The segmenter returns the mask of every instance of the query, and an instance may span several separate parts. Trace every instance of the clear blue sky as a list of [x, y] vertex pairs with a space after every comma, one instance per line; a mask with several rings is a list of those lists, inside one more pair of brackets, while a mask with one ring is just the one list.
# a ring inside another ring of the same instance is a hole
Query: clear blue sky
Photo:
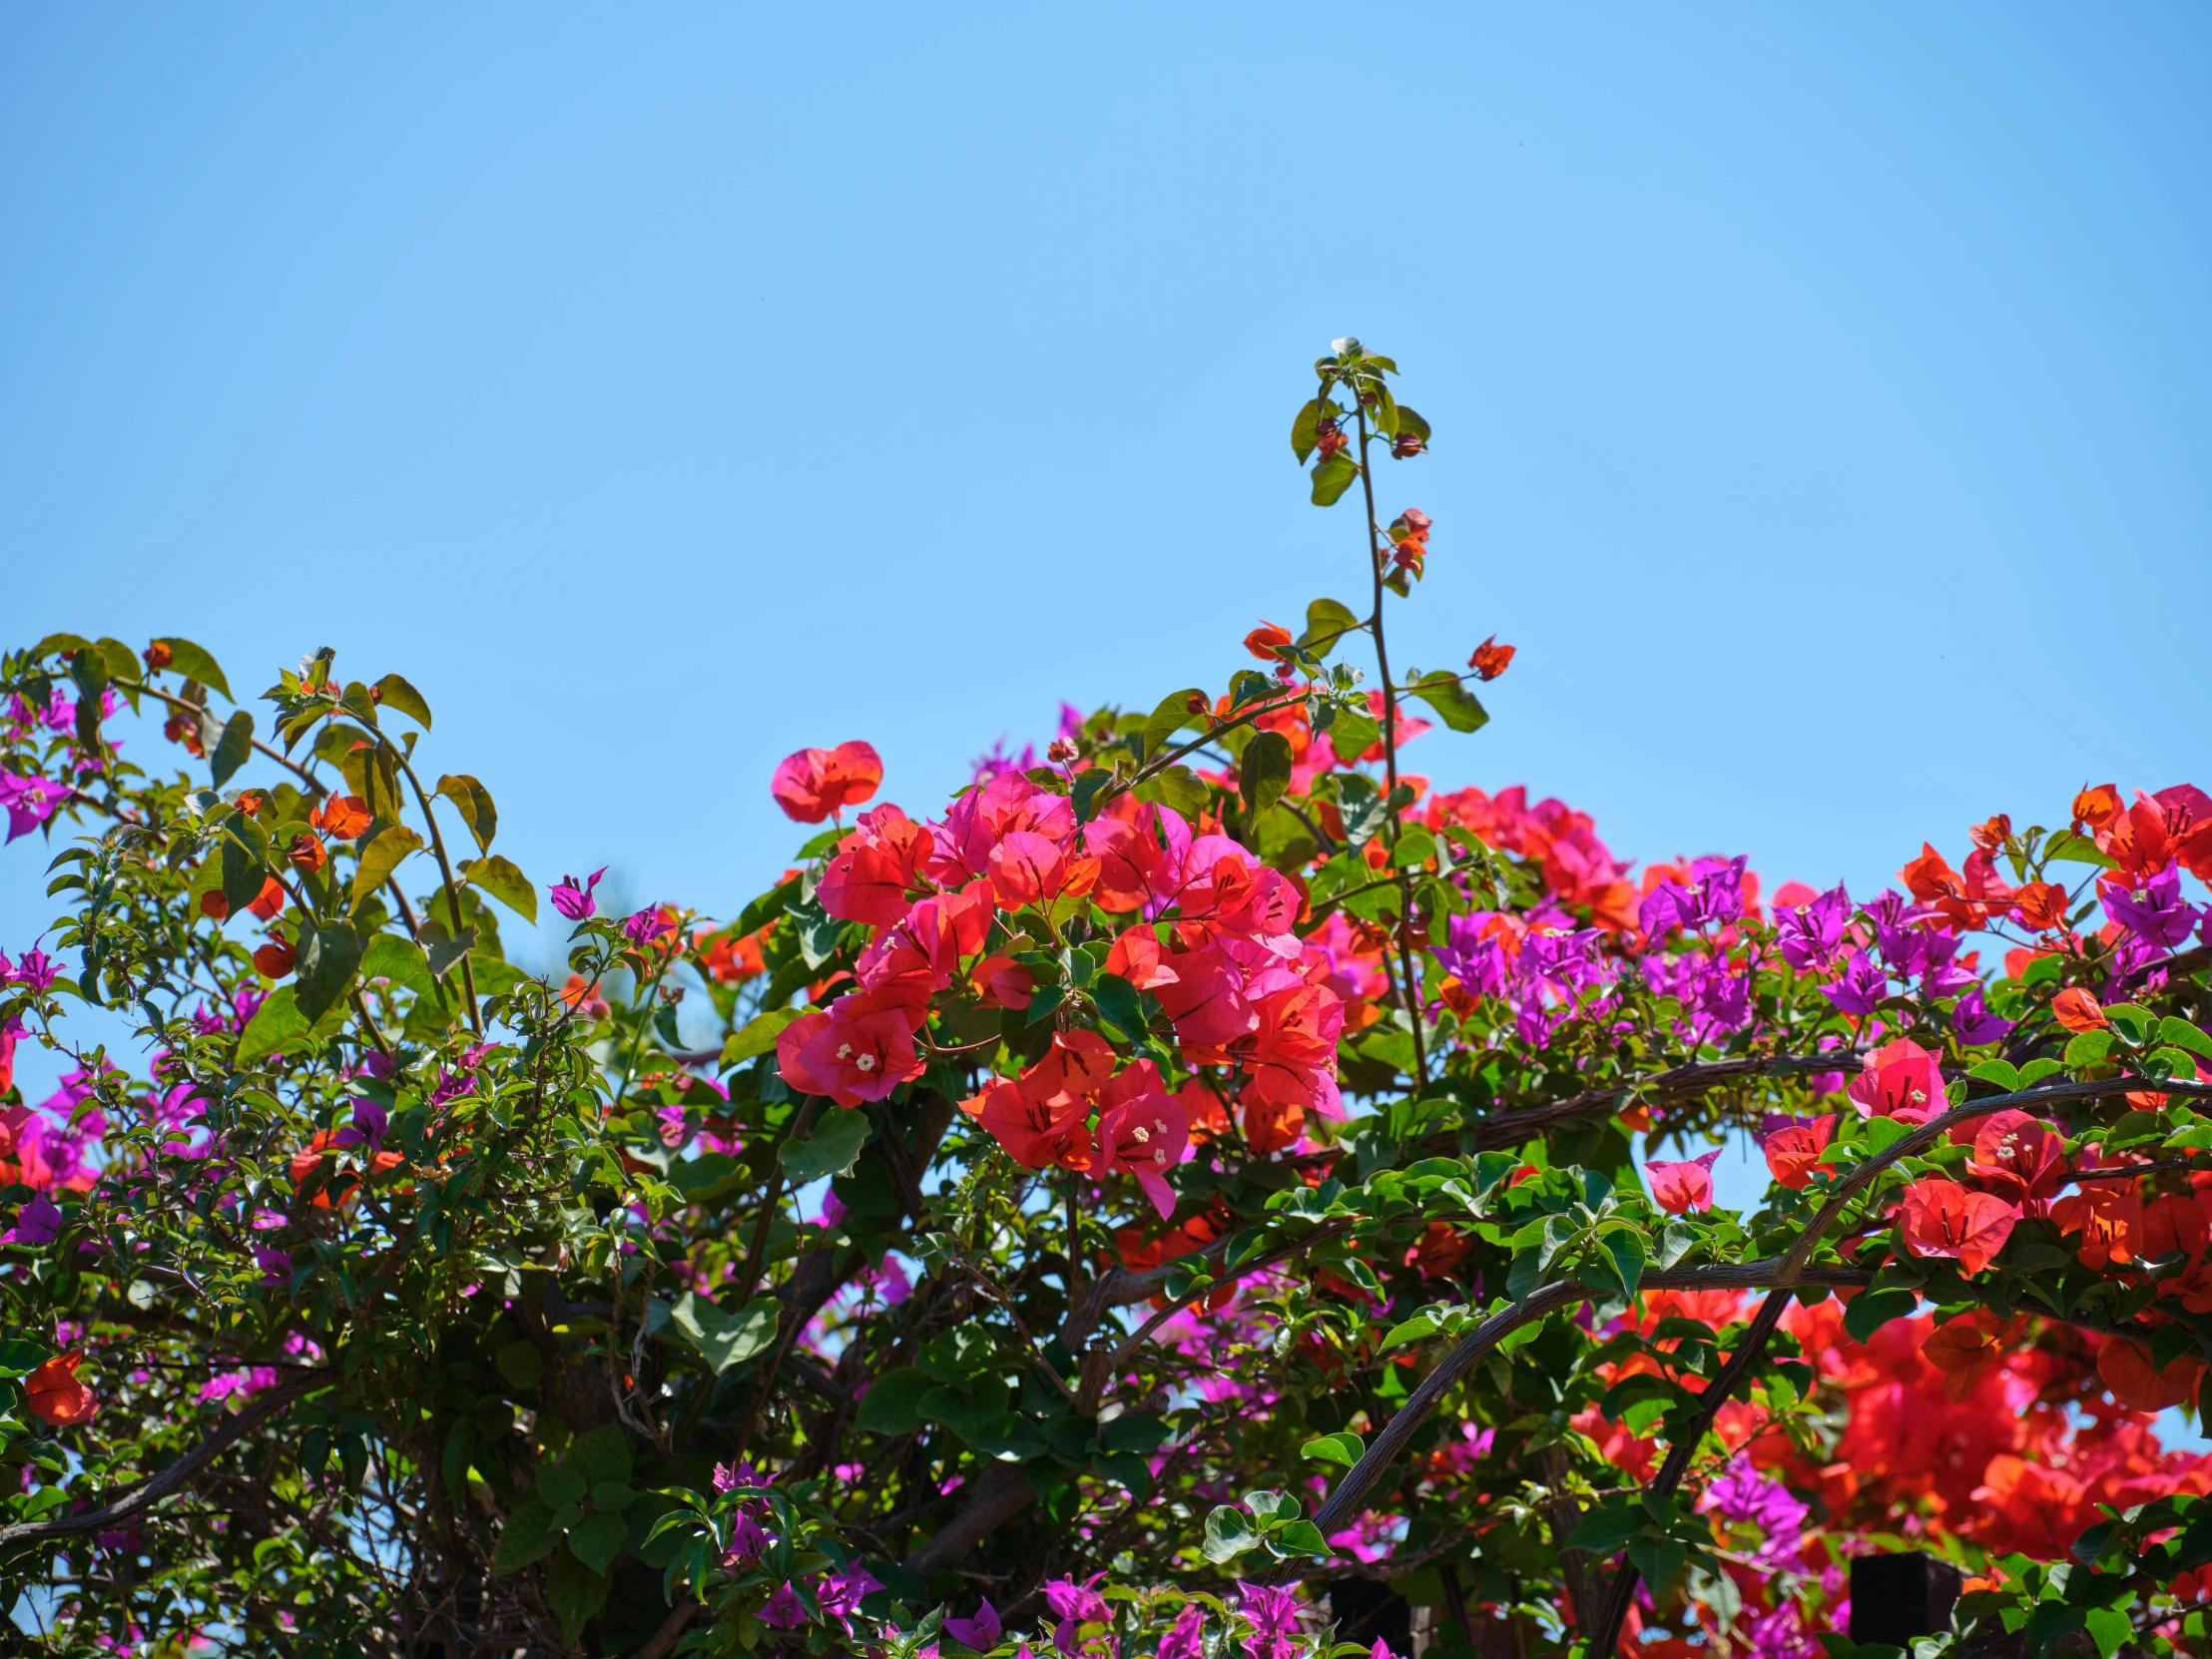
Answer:
[[[1049, 736], [1055, 709], [1224, 680], [1246, 628], [1358, 586], [1357, 522], [1309, 507], [1285, 439], [1312, 358], [1345, 331], [1396, 355], [1438, 435], [1433, 458], [1383, 472], [1384, 509], [1417, 503], [1437, 521], [1429, 582], [1393, 622], [1399, 664], [1453, 664], [1490, 632], [1521, 647], [1480, 736], [1424, 738], [1409, 757], [1441, 782], [1525, 783], [1587, 809], [1622, 854], [1747, 850], [1767, 876], [1877, 883], [1933, 832], [1956, 855], [1972, 818], [2055, 814], [2083, 781], [2212, 784], [2204, 635], [2212, 608], [2212, 14], [2200, 7], [1267, 5], [13, 7], [0, 14], [0, 630], [186, 634], [217, 650], [242, 688], [325, 642], [353, 673], [406, 672], [436, 707], [433, 764], [479, 775], [499, 799], [505, 849], [541, 881], [613, 860], [625, 892], [731, 913], [797, 841], [765, 791], [787, 750], [864, 735], [885, 755], [888, 798], [927, 807], [995, 737]], [[48, 912], [25, 845], [0, 857], [0, 945], [18, 949]]]

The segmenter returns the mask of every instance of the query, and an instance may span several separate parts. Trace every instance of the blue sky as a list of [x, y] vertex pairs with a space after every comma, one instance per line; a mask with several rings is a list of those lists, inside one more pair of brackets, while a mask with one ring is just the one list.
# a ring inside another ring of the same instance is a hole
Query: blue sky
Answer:
[[[784, 752], [864, 735], [884, 754], [889, 799], [927, 806], [995, 739], [1049, 736], [1056, 709], [1226, 680], [1245, 629], [1358, 584], [1357, 522], [1309, 507], [1285, 439], [1313, 357], [1347, 330], [1397, 356], [1435, 454], [1382, 474], [1384, 509], [1417, 503], [1437, 521], [1428, 583], [1391, 621], [1398, 664], [1453, 664], [1491, 632], [1521, 648], [1478, 737], [1429, 736], [1407, 758], [1442, 784], [1522, 782], [1586, 809], [1624, 856], [1747, 850], [1767, 877], [1877, 884], [1932, 833], [1955, 855], [1979, 816], [2052, 817], [2083, 781], [2212, 783], [2201, 676], [2212, 583], [2212, 15], [2192, 7], [1115, 7], [665, 6], [646, 13], [514, 5], [8, 11], [0, 16], [0, 607], [11, 643], [55, 629], [200, 639], [245, 687], [322, 643], [354, 674], [407, 673], [437, 709], [432, 764], [481, 776], [500, 802], [503, 849], [540, 880], [613, 861], [621, 892], [732, 913], [797, 843], [765, 790]], [[0, 860], [0, 943], [19, 947], [48, 913], [25, 844]]]

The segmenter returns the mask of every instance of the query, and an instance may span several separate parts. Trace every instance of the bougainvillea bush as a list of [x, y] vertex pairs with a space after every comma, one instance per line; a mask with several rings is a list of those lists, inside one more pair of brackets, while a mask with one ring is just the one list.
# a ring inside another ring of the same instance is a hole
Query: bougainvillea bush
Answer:
[[[764, 783], [807, 837], [763, 892], [602, 914], [596, 874], [526, 874], [500, 851], [494, 791], [438, 754], [426, 695], [398, 673], [354, 680], [318, 651], [255, 700], [190, 641], [51, 636], [0, 663], [11, 880], [45, 879], [60, 914], [1, 960], [0, 1590], [33, 1652], [396, 1655], [846, 1653], [1218, 1659], [1231, 1655], [1845, 1654], [1851, 1559], [1918, 1549], [1956, 1564], [1964, 1591], [1930, 1653], [2206, 1652], [2212, 1460], [2161, 1449], [2154, 1414], [2203, 1403], [2212, 1330], [2207, 908], [2212, 799], [2162, 779], [1929, 832], [1881, 893], [1766, 886], [1739, 855], [1630, 866], [1561, 802], [1442, 786], [1406, 766], [1486, 722], [1474, 687], [1508, 670], [1512, 648], [1484, 640], [1463, 671], [1393, 665], [1385, 623], [1450, 544], [1399, 486], [1430, 440], [1383, 358], [1339, 340], [1292, 429], [1313, 501], [1359, 523], [1354, 596], [1251, 631], [1222, 682], [1067, 718], [1043, 757], [994, 753], [950, 801], [890, 805], [866, 742], [800, 749]], [[566, 926], [566, 972], [529, 976], [501, 948], [507, 915]], [[1748, 1211], [1715, 1204], [1713, 1160], [1749, 1135], [1771, 1179]], [[11, 1061], [38, 1044], [67, 1069], [51, 1098], [25, 1102]]]

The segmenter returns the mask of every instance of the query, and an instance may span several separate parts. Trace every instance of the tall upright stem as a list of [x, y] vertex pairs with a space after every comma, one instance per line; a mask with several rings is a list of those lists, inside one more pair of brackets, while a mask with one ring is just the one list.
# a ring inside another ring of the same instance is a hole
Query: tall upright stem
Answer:
[[[1376, 510], [1370, 452], [1371, 434], [1365, 405], [1353, 386], [1359, 434], [1361, 475], [1366, 509], [1374, 604], [1370, 624], [1376, 647], [1383, 704], [1382, 736], [1385, 770], [1385, 803], [1395, 796], [1398, 778], [1395, 751], [1396, 694], [1387, 658], [1383, 619], [1387, 554]], [[1410, 878], [1401, 870], [1398, 881], [1401, 900], [1397, 933], [1401, 999], [1411, 1029], [1416, 1087], [1426, 1087], [1425, 1041], [1420, 1008], [1421, 985], [1407, 933], [1412, 912]], [[1382, 831], [1386, 845], [1394, 853], [1399, 828], [1396, 808], [1390, 805], [1384, 813]]]

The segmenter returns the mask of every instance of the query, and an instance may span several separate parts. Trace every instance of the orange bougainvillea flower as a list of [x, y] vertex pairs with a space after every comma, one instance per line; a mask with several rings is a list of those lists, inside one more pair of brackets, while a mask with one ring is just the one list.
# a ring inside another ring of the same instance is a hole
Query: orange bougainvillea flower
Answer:
[[1952, 1402], [1963, 1400], [2025, 1331], [2026, 1322], [2023, 1316], [2004, 1321], [1988, 1310], [1979, 1311], [1951, 1320], [1935, 1331], [1922, 1351], [1923, 1357], [1944, 1375], [1942, 1391]]
[[369, 827], [373, 819], [366, 803], [359, 798], [348, 795], [331, 798], [311, 811], [308, 820], [309, 825], [336, 839], [347, 840], [355, 838]]
[[1262, 1154], [1289, 1149], [1298, 1143], [1304, 1132], [1305, 1109], [1295, 1101], [1280, 1102], [1256, 1098], [1249, 1093], [1240, 1100], [1246, 1143], [1253, 1152]]
[[1972, 1191], [1944, 1178], [1925, 1178], [1907, 1187], [1900, 1210], [1904, 1240], [1917, 1256], [1954, 1258], [1964, 1273], [1979, 1273], [2002, 1248], [2019, 1216], [2014, 1207], [1991, 1195]]
[[819, 823], [847, 806], [871, 799], [882, 780], [882, 763], [870, 744], [855, 739], [829, 750], [811, 748], [791, 754], [776, 768], [771, 787], [772, 796], [787, 816], [801, 823]]
[[2072, 805], [2072, 816], [2075, 826], [2095, 830], [2102, 829], [2121, 810], [2122, 804], [2116, 785], [2110, 783], [2086, 788], [2077, 794]]
[[1999, 850], [2011, 834], [2011, 822], [2008, 815], [1999, 814], [1970, 829], [1969, 836], [1977, 848], [1992, 852]]
[[2076, 1258], [2085, 1266], [2101, 1271], [2115, 1263], [2126, 1264], [2142, 1254], [2144, 1207], [2129, 1183], [2099, 1182], [2088, 1183], [2050, 1206], [2050, 1219], [2061, 1235], [2079, 1232], [2083, 1238]]
[[91, 1388], [79, 1381], [76, 1373], [86, 1357], [84, 1350], [75, 1349], [40, 1364], [25, 1381], [25, 1389], [31, 1409], [43, 1420], [56, 1426], [67, 1426], [87, 1421], [95, 1412], [99, 1403]]
[[2193, 1400], [2206, 1368], [2202, 1361], [2186, 1355], [2174, 1359], [2162, 1372], [2154, 1369], [2150, 1353], [2138, 1343], [2122, 1338], [2107, 1340], [2098, 1355], [2098, 1374], [2117, 1401], [2140, 1411], [2158, 1411]]
[[318, 873], [324, 866], [327, 856], [326, 848], [319, 837], [310, 832], [295, 836], [286, 851], [286, 857], [293, 867], [305, 873]]
[[1283, 660], [1280, 648], [1293, 644], [1293, 635], [1281, 626], [1263, 620], [1260, 626], [1246, 635], [1244, 643], [1249, 652], [1259, 660], [1272, 663]]
[[1468, 665], [1483, 683], [1493, 681], [1505, 672], [1516, 653], [1516, 647], [1509, 645], [1498, 645], [1493, 634], [1474, 650], [1468, 661]]
[[2021, 886], [2014, 895], [2015, 910], [2024, 925], [2039, 931], [2051, 930], [2064, 925], [2067, 911], [2067, 894], [2065, 889], [2056, 883], [2045, 881], [2032, 881]]
[[257, 970], [266, 977], [273, 980], [279, 979], [291, 972], [294, 962], [294, 955], [290, 946], [281, 939], [272, 939], [255, 950], [253, 957]]
[[2052, 1012], [2058, 1023], [2067, 1030], [2078, 1033], [2104, 1028], [2110, 1023], [2100, 1003], [2088, 990], [2080, 987], [2068, 987], [2057, 994], [2053, 1001]]
[[1923, 903], [1932, 903], [1944, 898], [1955, 898], [1964, 896], [1964, 882], [1932, 843], [1924, 842], [1923, 855], [1908, 862], [1900, 873], [1913, 897]]

